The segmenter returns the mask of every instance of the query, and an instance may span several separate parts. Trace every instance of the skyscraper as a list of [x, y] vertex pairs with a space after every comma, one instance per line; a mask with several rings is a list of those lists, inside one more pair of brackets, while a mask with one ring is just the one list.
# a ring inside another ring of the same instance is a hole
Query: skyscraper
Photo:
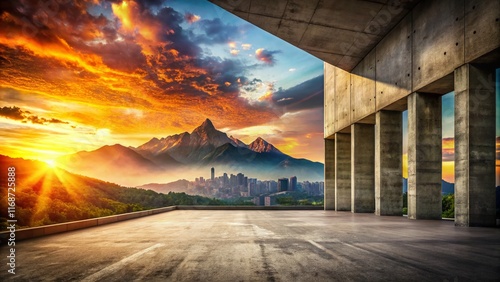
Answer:
[[211, 169], [211, 180], [213, 181], [215, 177], [215, 169], [213, 166]]
[[282, 178], [278, 179], [278, 192], [287, 191], [288, 191], [289, 185], [289, 179], [287, 178]]
[[297, 191], [297, 178], [296, 176], [292, 176], [291, 178], [290, 176], [289, 182], [290, 180], [289, 185], [289, 191]]

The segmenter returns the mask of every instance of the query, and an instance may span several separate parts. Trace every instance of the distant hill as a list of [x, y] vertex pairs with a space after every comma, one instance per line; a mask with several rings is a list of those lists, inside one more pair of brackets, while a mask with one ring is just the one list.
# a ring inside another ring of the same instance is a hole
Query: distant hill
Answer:
[[146, 189], [152, 190], [160, 193], [177, 192], [186, 192], [188, 189], [189, 181], [187, 180], [181, 179], [183, 180], [177, 180], [177, 181], [164, 184], [152, 183], [139, 186], [137, 186], [137, 188]]
[[[454, 183], [450, 183], [444, 180], [442, 180], [442, 193], [443, 195], [448, 194], [453, 194], [454, 192]], [[408, 189], [408, 180], [407, 178], [403, 178], [403, 193], [407, 193]]]
[[[223, 202], [198, 196], [190, 196], [183, 193], [171, 193], [167, 195], [148, 190], [133, 188], [126, 188], [112, 183], [70, 173], [62, 169], [52, 168], [42, 162], [8, 157], [0, 154], [0, 171], [7, 172], [8, 167], [15, 167], [16, 191], [16, 217], [18, 225], [24, 227], [31, 227], [110, 215], [178, 204], [223, 204]], [[0, 187], [7, 187], [7, 177], [0, 177]], [[1, 203], [7, 203], [7, 193], [1, 193]], [[5, 228], [5, 221], [0, 221], [1, 229]]]
[[[129, 179], [146, 175], [158, 173], [170, 167], [178, 167], [181, 165], [169, 156], [158, 155], [156, 159], [149, 159], [130, 148], [125, 147], [119, 144], [111, 145], [107, 145], [92, 151], [83, 151], [73, 154], [60, 157], [56, 160], [59, 166], [72, 172], [108, 181], [124, 183], [119, 180]], [[158, 164], [158, 159], [168, 159], [168, 165], [162, 166]]]

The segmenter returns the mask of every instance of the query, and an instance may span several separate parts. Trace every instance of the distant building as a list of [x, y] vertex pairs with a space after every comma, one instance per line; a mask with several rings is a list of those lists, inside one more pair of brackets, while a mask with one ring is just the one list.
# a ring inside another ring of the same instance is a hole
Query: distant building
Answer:
[[263, 196], [256, 196], [255, 198], [254, 196], [253, 203], [257, 206], [264, 206], [265, 204], [265, 198], [267, 197]]
[[213, 166], [211, 169], [211, 180], [213, 181], [215, 177], [215, 169]]
[[272, 206], [276, 205], [276, 197], [272, 196], [266, 196], [264, 201], [264, 205], [267, 206]]
[[281, 178], [279, 179], [278, 180], [278, 192], [288, 191], [289, 187], [289, 179], [287, 178]]
[[238, 173], [237, 176], [237, 185], [242, 186], [244, 185], [244, 176], [245, 178], [244, 174], [240, 173]]
[[287, 190], [292, 191], [297, 191], [297, 178], [296, 176], [292, 176], [291, 178], [290, 176], [289, 183], [289, 189]]

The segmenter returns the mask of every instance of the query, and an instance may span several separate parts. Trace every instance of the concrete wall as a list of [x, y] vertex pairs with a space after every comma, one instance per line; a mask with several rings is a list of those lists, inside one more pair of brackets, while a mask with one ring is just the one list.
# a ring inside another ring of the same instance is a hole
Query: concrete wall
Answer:
[[[57, 224], [30, 228], [20, 229], [15, 231], [17, 241], [39, 237], [54, 234], [70, 231], [102, 225], [126, 220], [175, 210], [176, 206], [172, 206], [168, 207], [160, 208], [155, 209], [135, 212], [91, 219]], [[0, 232], [0, 237], [2, 240], [7, 237], [10, 233], [9, 231]]]
[[389, 32], [367, 56], [349, 73], [331, 65], [325, 66], [325, 104], [325, 138], [330, 137], [337, 132], [347, 132], [350, 125], [357, 122], [374, 123], [374, 118], [366, 119], [380, 110], [406, 110], [406, 97], [414, 92], [420, 92], [444, 94], [453, 90], [453, 73], [456, 68], [471, 62], [490, 62], [498, 59], [493, 56], [487, 57], [490, 53], [500, 47], [500, 1], [478, 0], [471, 1], [457, 0], [443, 0], [437, 1], [427, 0], [419, 3], [393, 30]]

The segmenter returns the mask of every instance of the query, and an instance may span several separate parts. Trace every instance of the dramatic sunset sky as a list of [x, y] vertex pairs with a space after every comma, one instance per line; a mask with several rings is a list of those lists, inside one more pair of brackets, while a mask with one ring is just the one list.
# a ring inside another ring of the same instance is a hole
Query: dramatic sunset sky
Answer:
[[[190, 132], [207, 118], [211, 119], [217, 128], [248, 143], [261, 136], [284, 152], [298, 158], [307, 158], [314, 161], [324, 162], [323, 125], [323, 65], [321, 61], [204, 0], [116, 0], [46, 1], [30, 0], [0, 2], [0, 132], [0, 154], [46, 161], [82, 150], [94, 150], [104, 145], [119, 143], [125, 146], [139, 146], [154, 137], [162, 137], [186, 131]], [[443, 178], [453, 183], [453, 94], [443, 96]], [[500, 175], [500, 161], [497, 161], [497, 183]], [[500, 144], [496, 154], [500, 157]], [[497, 71], [497, 96], [499, 76]], [[500, 136], [500, 125], [496, 135]], [[500, 110], [497, 101], [497, 115]]]
[[119, 143], [125, 146], [138, 146], [154, 137], [161, 137], [192, 130], [207, 118], [211, 119], [217, 128], [248, 143], [260, 136], [294, 157], [302, 157], [323, 162], [323, 63], [314, 57], [265, 32], [206, 1], [190, 0], [126, 0], [52, 1], [44, 7], [45, 1], [28, 0], [24, 1], [3, 1], [0, 5], [0, 128], [1, 155], [47, 160], [82, 150], [93, 150], [107, 144]]

